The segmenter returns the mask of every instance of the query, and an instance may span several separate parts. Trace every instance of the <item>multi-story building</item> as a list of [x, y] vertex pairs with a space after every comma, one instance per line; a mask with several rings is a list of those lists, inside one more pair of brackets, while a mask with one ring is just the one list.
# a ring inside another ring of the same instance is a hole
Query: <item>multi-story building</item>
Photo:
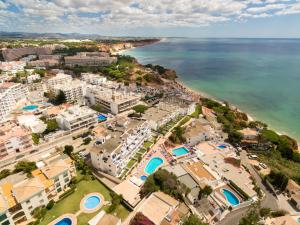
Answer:
[[27, 130], [23, 128], [16, 125], [15, 123], [9, 121], [0, 124], [0, 159], [2, 159], [6, 157], [18, 155], [16, 154], [21, 153], [27, 152], [32, 150], [33, 143], [32, 140], [31, 133]]
[[139, 149], [143, 143], [151, 137], [151, 130], [147, 122], [142, 120], [128, 119], [122, 119], [118, 118], [113, 122], [106, 126], [108, 127], [103, 132], [97, 135], [97, 139], [100, 143], [92, 148], [91, 153], [91, 158], [93, 167], [99, 170], [107, 173], [114, 176], [119, 176], [130, 160], [135, 154]]
[[63, 85], [71, 82], [72, 81], [72, 77], [73, 76], [62, 73], [58, 73], [56, 76], [51, 78], [47, 80], [47, 87], [49, 90], [53, 90], [57, 85]]
[[24, 70], [25, 65], [26, 67], [26, 62], [18, 61], [12, 61], [10, 62], [0, 62], [0, 70], [4, 72], [15, 74], [19, 71]]
[[70, 67], [77, 66], [97, 66], [101, 65], [102, 66], [106, 66], [111, 64], [117, 61], [117, 58], [115, 57], [110, 57], [108, 53], [102, 52], [80, 52], [73, 56], [68, 56], [64, 57], [66, 67], [67, 66], [72, 66]]
[[103, 84], [107, 82], [107, 78], [99, 75], [98, 74], [86, 73], [81, 73], [81, 79], [86, 82], [86, 83], [95, 85], [99, 85]]
[[44, 55], [51, 54], [54, 48], [48, 47], [26, 47], [22, 48], [6, 49], [2, 50], [2, 54], [5, 61], [12, 61], [17, 60], [27, 55]]
[[40, 75], [35, 73], [36, 74], [32, 74], [28, 76], [27, 77], [27, 82], [30, 83], [34, 83], [36, 81], [41, 79], [41, 76]]
[[95, 87], [88, 87], [86, 91], [86, 98], [88, 105], [101, 105], [103, 108], [116, 115], [117, 114], [125, 111], [130, 109], [138, 103], [141, 97], [131, 92], [127, 92], [123, 91], [123, 92], [110, 89], [102, 87], [97, 86]]
[[57, 200], [59, 196], [66, 190], [67, 190], [72, 177], [76, 175], [75, 167], [73, 162], [68, 156], [56, 156], [58, 157], [48, 159], [37, 163], [38, 169], [32, 171], [32, 178], [28, 178], [26, 174], [20, 173], [8, 176], [0, 181], [0, 224], [17, 224], [32, 219], [32, 213], [35, 208], [42, 206], [46, 206], [50, 200]]
[[56, 85], [54, 88], [54, 92], [57, 94], [61, 91], [65, 94], [66, 100], [68, 103], [77, 104], [83, 104], [84, 102], [84, 87], [82, 82], [78, 80], [75, 80], [64, 84]]
[[56, 118], [56, 120], [60, 128], [64, 130], [75, 131], [82, 128], [89, 128], [89, 127], [97, 125], [98, 121], [98, 119], [97, 115], [95, 111], [87, 107], [80, 107], [76, 105], [74, 106], [69, 108], [61, 112]]
[[38, 59], [40, 60], [36, 60], [27, 62], [28, 67], [29, 66], [36, 67], [43, 67], [47, 68], [59, 65], [59, 60], [55, 59]]
[[28, 94], [28, 89], [23, 84], [6, 82], [0, 84], [0, 121], [3, 120], [16, 105], [19, 101], [26, 98]]

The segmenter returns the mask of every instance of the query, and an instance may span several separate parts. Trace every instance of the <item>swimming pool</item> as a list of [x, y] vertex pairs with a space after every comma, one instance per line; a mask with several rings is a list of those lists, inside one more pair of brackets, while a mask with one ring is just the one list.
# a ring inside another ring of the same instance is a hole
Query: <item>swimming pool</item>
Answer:
[[147, 176], [143, 175], [139, 178], [143, 181], [145, 181], [147, 178]]
[[72, 222], [70, 218], [64, 218], [62, 219], [56, 223], [54, 224], [57, 225], [72, 225]]
[[233, 206], [235, 206], [239, 204], [240, 202], [238, 198], [237, 198], [235, 194], [234, 194], [230, 191], [226, 189], [223, 189], [222, 192], [223, 194], [226, 198], [229, 203]]
[[150, 174], [154, 173], [157, 168], [161, 165], [162, 165], [164, 161], [159, 157], [153, 157], [155, 158], [151, 158], [151, 159], [147, 164], [145, 168], [145, 172], [148, 174]]
[[101, 201], [99, 197], [97, 196], [93, 196], [95, 195], [91, 196], [85, 199], [84, 203], [84, 207], [87, 209], [92, 210], [90, 209], [95, 209], [100, 203]]
[[297, 220], [298, 223], [300, 223], [300, 216]]
[[175, 149], [174, 150], [173, 148], [172, 153], [177, 157], [188, 154], [189, 152], [189, 150], [184, 147], [180, 147]]
[[98, 116], [98, 121], [101, 122], [106, 120], [107, 118], [105, 115], [101, 114], [99, 115]]
[[22, 109], [22, 110], [27, 111], [34, 110], [38, 108], [38, 106], [36, 105], [26, 105], [28, 106], [24, 106]]
[[224, 149], [228, 146], [224, 145], [219, 145], [218, 148], [220, 149]]

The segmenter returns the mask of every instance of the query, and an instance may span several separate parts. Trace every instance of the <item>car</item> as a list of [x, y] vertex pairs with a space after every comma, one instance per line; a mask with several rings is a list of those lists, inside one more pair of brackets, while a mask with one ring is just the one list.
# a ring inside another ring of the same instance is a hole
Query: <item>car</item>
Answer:
[[264, 169], [267, 169], [267, 165], [263, 163], [259, 163], [259, 166]]

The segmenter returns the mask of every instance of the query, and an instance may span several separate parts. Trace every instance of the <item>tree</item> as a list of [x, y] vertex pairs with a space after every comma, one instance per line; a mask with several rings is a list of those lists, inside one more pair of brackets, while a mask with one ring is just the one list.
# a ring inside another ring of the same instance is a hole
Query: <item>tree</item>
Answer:
[[59, 128], [58, 124], [55, 119], [51, 119], [46, 121], [47, 127], [45, 131], [44, 130], [44, 134], [47, 134], [55, 131]]
[[107, 210], [108, 213], [112, 213], [117, 207], [118, 206], [120, 205], [123, 200], [123, 199], [122, 195], [115, 194], [114, 192], [111, 193], [112, 199], [111, 204]]
[[208, 223], [203, 222], [200, 218], [193, 214], [192, 213], [189, 217], [185, 218], [182, 225], [208, 225]]
[[182, 143], [186, 141], [185, 136], [184, 138], [185, 129], [184, 127], [178, 126], [176, 127], [175, 127], [173, 131], [172, 132], [172, 133], [169, 138], [170, 141], [174, 143]]
[[5, 178], [11, 174], [10, 170], [8, 169], [4, 169], [0, 171], [0, 180]]
[[40, 138], [38, 134], [34, 133], [32, 133], [32, 139], [35, 145], [38, 145], [39, 144], [39, 140]]
[[84, 145], [88, 145], [92, 140], [90, 137], [86, 137], [88, 138], [83, 139], [83, 143]]
[[34, 162], [26, 161], [19, 161], [15, 166], [14, 172], [18, 173], [19, 172], [23, 172], [27, 174], [29, 176], [31, 176], [31, 172], [36, 169], [37, 169], [36, 164]]
[[70, 156], [74, 149], [75, 148], [71, 145], [67, 145], [63, 147], [65, 148], [64, 149], [63, 153], [68, 154], [66, 155]]
[[140, 115], [144, 113], [148, 108], [147, 106], [143, 105], [139, 104], [141, 105], [137, 105], [132, 108], [135, 112], [140, 114]]
[[239, 222], [239, 225], [259, 225], [260, 216], [259, 215], [257, 211], [256, 207], [252, 208], [251, 207], [247, 214], [243, 217], [242, 218]]
[[263, 218], [265, 218], [269, 216], [271, 212], [271, 209], [269, 208], [261, 208], [259, 211], [260, 216]]
[[55, 100], [55, 104], [58, 105], [62, 104], [66, 102], [66, 97], [63, 91], [60, 90], [58, 94], [56, 95]]
[[200, 189], [198, 196], [199, 201], [202, 197], [204, 197], [209, 196], [212, 192], [213, 191], [211, 187], [207, 185], [205, 187]]
[[52, 209], [54, 205], [55, 201], [54, 203], [54, 200], [53, 200], [49, 201], [49, 202], [46, 207], [48, 210]]
[[92, 105], [91, 108], [96, 111], [98, 112], [102, 112], [103, 108], [101, 105], [97, 104], [96, 105]]

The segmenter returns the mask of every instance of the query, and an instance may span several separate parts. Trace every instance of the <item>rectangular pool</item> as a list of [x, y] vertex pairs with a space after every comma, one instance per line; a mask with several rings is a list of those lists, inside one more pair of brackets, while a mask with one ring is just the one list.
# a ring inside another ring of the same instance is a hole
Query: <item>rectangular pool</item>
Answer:
[[189, 150], [184, 147], [180, 147], [172, 150], [173, 155], [175, 155], [177, 157], [188, 154], [189, 152]]

